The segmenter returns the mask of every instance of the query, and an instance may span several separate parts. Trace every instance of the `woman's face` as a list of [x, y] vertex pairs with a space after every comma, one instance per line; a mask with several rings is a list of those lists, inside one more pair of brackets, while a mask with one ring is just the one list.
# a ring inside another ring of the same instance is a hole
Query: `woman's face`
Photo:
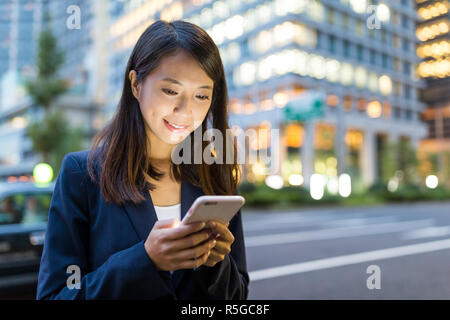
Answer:
[[151, 135], [168, 144], [173, 145], [178, 144], [200, 125], [207, 114], [211, 104], [214, 83], [202, 69], [196, 60], [182, 50], [174, 54], [163, 58], [160, 65], [140, 83], [136, 85], [134, 69], [129, 72], [133, 93], [139, 102], [141, 112]]

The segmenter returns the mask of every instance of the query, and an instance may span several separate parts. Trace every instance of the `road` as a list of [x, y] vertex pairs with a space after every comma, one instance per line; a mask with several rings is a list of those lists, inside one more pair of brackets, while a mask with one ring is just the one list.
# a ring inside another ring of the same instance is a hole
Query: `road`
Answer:
[[450, 299], [450, 203], [426, 203], [400, 204], [358, 208], [348, 208], [344, 207], [313, 209], [299, 209], [287, 211], [244, 211], [243, 216], [244, 235], [247, 255], [247, 265], [250, 277], [249, 299], [430, 299]]
[[[344, 207], [300, 209], [285, 211], [265, 211], [243, 210], [243, 221], [247, 258], [247, 265], [250, 277], [249, 299], [401, 299], [450, 299], [450, 202], [446, 203], [426, 203], [402, 204], [355, 208]], [[17, 290], [16, 294], [0, 298], [19, 299], [35, 299], [35, 288]], [[370, 276], [376, 287], [372, 289], [368, 288], [367, 283]], [[376, 273], [367, 270], [369, 266], [376, 266]], [[378, 276], [378, 282], [372, 278]]]

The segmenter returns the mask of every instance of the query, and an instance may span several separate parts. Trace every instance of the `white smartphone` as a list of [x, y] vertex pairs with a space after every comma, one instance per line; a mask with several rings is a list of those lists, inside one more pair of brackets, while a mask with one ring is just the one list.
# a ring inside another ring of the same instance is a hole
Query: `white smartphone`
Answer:
[[228, 223], [244, 204], [246, 200], [241, 196], [217, 196], [205, 195], [197, 198], [192, 205], [184, 217], [181, 223], [186, 224], [196, 222], [205, 222], [211, 220], [215, 220], [224, 223]]

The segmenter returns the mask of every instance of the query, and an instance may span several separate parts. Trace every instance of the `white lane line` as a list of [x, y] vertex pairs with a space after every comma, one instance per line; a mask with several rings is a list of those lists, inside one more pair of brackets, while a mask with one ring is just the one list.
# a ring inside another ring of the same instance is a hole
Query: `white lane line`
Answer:
[[429, 242], [378, 250], [363, 252], [355, 254], [346, 255], [304, 262], [282, 266], [257, 270], [249, 272], [250, 281], [254, 281], [268, 279], [307, 272], [348, 265], [371, 261], [393, 258], [447, 249], [450, 249], [450, 239]]
[[328, 216], [306, 217], [298, 216], [294, 216], [287, 219], [279, 219], [281, 220], [273, 219], [268, 219], [250, 223], [248, 222], [244, 222], [244, 231], [248, 232], [249, 231], [257, 231], [275, 228], [278, 227], [290, 226], [294, 224], [297, 226], [302, 225], [308, 226], [315, 223], [319, 223], [324, 221], [328, 221], [334, 217]]
[[431, 227], [414, 230], [412, 230], [402, 233], [400, 237], [404, 240], [421, 239], [426, 238], [437, 237], [441, 237], [445, 236], [450, 235], [450, 226], [438, 226], [434, 227]]
[[386, 233], [402, 231], [410, 229], [432, 226], [434, 223], [434, 219], [425, 219], [421, 220], [417, 220], [404, 222], [385, 223], [362, 226], [352, 226], [339, 228], [288, 233], [275, 234], [245, 237], [245, 243], [246, 247], [253, 247], [289, 243], [293, 243], [316, 240], [332, 239], [350, 237], [365, 235], [381, 234]]
[[363, 225], [367, 225], [375, 223], [385, 223], [398, 221], [398, 217], [392, 216], [383, 216], [379, 217], [364, 217], [348, 219], [335, 219], [327, 222], [326, 224], [327, 226], [342, 227], [354, 226], [359, 225], [359, 226]]
[[345, 227], [359, 225], [366, 225], [376, 223], [384, 223], [398, 221], [398, 217], [393, 216], [371, 217], [348, 218], [348, 219], [340, 217], [339, 218], [327, 216], [322, 217], [306, 218], [298, 217], [298, 219], [292, 219], [288, 221], [275, 221], [255, 223], [247, 225], [243, 224], [244, 232], [246, 233], [258, 231], [289, 228], [298, 227], [305, 227], [313, 225], [318, 225], [330, 227]]

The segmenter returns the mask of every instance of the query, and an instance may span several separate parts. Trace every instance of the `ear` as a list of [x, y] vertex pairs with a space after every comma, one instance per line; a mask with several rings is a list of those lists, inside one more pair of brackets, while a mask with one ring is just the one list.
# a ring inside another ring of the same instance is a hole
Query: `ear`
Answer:
[[135, 70], [131, 70], [129, 73], [129, 77], [131, 85], [132, 92], [135, 98], [139, 101], [141, 85], [141, 83], [136, 80], [136, 72]]

